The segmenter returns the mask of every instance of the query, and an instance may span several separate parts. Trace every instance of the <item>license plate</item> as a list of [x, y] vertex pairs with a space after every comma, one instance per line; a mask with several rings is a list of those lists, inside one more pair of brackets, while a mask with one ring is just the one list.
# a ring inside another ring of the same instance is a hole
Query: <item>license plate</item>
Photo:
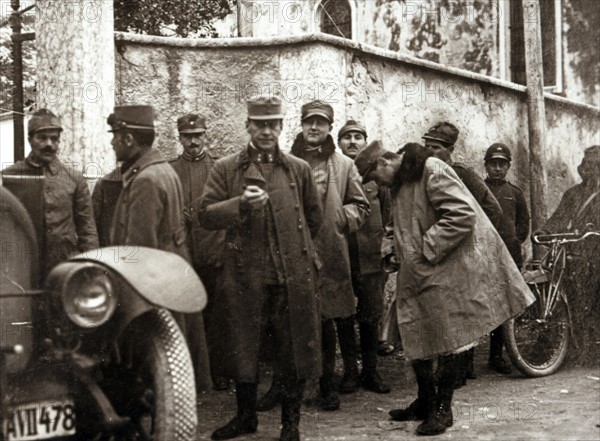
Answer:
[[48, 439], [76, 434], [75, 419], [75, 409], [72, 400], [63, 400], [61, 401], [50, 401], [24, 404], [12, 407], [8, 407], [3, 429], [4, 431], [4, 438], [8, 441], [24, 441]]

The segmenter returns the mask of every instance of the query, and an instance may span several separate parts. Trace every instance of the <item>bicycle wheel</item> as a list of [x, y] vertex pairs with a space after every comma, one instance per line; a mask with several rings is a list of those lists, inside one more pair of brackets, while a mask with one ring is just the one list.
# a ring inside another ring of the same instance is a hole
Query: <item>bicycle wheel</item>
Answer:
[[549, 307], [546, 294], [550, 291], [550, 283], [529, 284], [530, 288], [536, 297], [536, 301], [525, 310], [521, 315], [506, 323], [503, 327], [507, 352], [514, 365], [526, 376], [537, 377], [550, 375], [557, 371], [563, 363], [569, 348], [570, 340], [569, 312], [564, 294], [560, 288], [556, 294], [555, 300]]

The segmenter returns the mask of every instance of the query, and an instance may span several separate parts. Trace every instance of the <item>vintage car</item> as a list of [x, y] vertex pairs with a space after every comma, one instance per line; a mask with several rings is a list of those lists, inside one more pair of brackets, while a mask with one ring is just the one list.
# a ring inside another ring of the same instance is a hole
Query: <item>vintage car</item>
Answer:
[[30, 211], [5, 186], [0, 186], [1, 277], [0, 290], [0, 440], [15, 441], [48, 439], [89, 440], [146, 440], [165, 441], [194, 439], [197, 425], [196, 392], [190, 354], [174, 316], [199, 311], [206, 305], [206, 295], [200, 279], [185, 260], [174, 254], [142, 247], [121, 247], [101, 248], [73, 258], [55, 267], [39, 282], [40, 255], [38, 237]]

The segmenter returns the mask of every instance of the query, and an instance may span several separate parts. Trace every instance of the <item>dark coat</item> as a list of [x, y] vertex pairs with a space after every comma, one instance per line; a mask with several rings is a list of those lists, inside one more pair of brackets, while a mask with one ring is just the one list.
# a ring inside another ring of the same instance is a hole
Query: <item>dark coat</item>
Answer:
[[385, 225], [390, 221], [390, 199], [389, 190], [385, 187], [379, 187], [372, 181], [364, 185], [364, 189], [370, 204], [370, 213], [362, 227], [354, 234], [357, 246], [356, 254], [351, 252], [351, 260], [358, 260], [351, 265], [353, 269], [357, 267], [360, 275], [365, 275], [378, 273], [382, 271], [382, 257], [381, 246], [383, 238], [385, 234]]
[[316, 265], [313, 239], [323, 221], [320, 200], [307, 163], [283, 152], [279, 152], [279, 160], [273, 168], [272, 178], [266, 182], [258, 165], [250, 160], [247, 149], [217, 161], [210, 175], [201, 200], [199, 217], [201, 225], [208, 229], [226, 229], [223, 275], [221, 279], [220, 295], [227, 310], [228, 342], [224, 343], [230, 352], [230, 375], [237, 381], [255, 382], [258, 374], [258, 362], [260, 338], [262, 324], [267, 318], [263, 317], [260, 308], [264, 303], [263, 264], [265, 257], [258, 250], [264, 250], [264, 243], [257, 243], [256, 238], [261, 236], [263, 217], [258, 213], [264, 210], [247, 211], [240, 207], [240, 199], [247, 185], [259, 185], [269, 193], [269, 207], [273, 218], [278, 250], [283, 267], [288, 300], [295, 366], [300, 378], [321, 375], [320, 323], [320, 307], [316, 289]]
[[[370, 211], [370, 205], [362, 186], [362, 180], [352, 160], [337, 151], [332, 139], [329, 135], [324, 143], [320, 161], [312, 171], [315, 175], [322, 166], [327, 170], [326, 190], [323, 199], [323, 224], [315, 241], [323, 269], [319, 274], [319, 284], [322, 295], [322, 313], [324, 318], [332, 318], [349, 317], [356, 312], [356, 302], [353, 292], [347, 235], [356, 232], [364, 223]], [[290, 152], [297, 157], [304, 157], [304, 143], [302, 133], [299, 133]]]
[[210, 231], [201, 227], [199, 221], [197, 212], [201, 197], [210, 172], [216, 160], [206, 153], [201, 156], [191, 160], [183, 156], [169, 162], [181, 180], [184, 200], [184, 208], [189, 215], [189, 220], [186, 219], [187, 241], [194, 267], [199, 270], [205, 267], [222, 267], [222, 252], [225, 230]]
[[392, 193], [393, 229], [384, 241], [384, 252], [394, 249], [400, 264], [397, 279], [397, 307], [399, 328], [406, 356], [410, 359], [422, 359], [454, 351], [476, 341], [509, 319], [522, 312], [534, 299], [502, 240], [482, 209], [450, 166], [436, 158], [431, 157], [425, 160], [421, 177], [411, 182], [402, 182]]
[[179, 178], [173, 169], [165, 160], [157, 149], [148, 149], [123, 175], [123, 187], [116, 206], [111, 233], [111, 245], [136, 245], [159, 249], [175, 253], [189, 260], [185, 242], [186, 238], [183, 214], [183, 196]]
[[518, 267], [521, 267], [523, 262], [521, 245], [527, 238], [529, 234], [529, 226], [530, 216], [526, 200], [523, 191], [518, 187], [505, 180], [497, 181], [487, 178], [485, 182], [500, 204], [502, 209], [502, 215], [497, 229]]
[[502, 207], [483, 179], [471, 169], [460, 163], [454, 162], [449, 162], [450, 165], [481, 207], [496, 229], [500, 227], [502, 216]]
[[94, 215], [98, 233], [99, 242], [101, 247], [105, 247], [110, 245], [110, 231], [112, 226], [114, 213], [119, 196], [123, 186], [121, 170], [118, 167], [100, 179], [95, 185], [92, 195], [92, 199], [94, 211]]
[[81, 172], [66, 166], [57, 159], [42, 167], [35, 166], [28, 158], [14, 164], [3, 171], [2, 175], [29, 175], [38, 173], [44, 176], [43, 192], [45, 240], [44, 272], [75, 254], [98, 248], [98, 237], [93, 215], [92, 202], [88, 186]]

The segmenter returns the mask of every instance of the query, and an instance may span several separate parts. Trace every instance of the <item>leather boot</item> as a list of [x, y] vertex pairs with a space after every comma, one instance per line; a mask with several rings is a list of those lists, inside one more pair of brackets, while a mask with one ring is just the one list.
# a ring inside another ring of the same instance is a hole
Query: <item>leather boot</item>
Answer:
[[282, 427], [280, 437], [280, 441], [300, 441], [299, 426], [301, 405], [304, 389], [305, 380], [292, 381], [284, 388], [284, 392], [282, 398], [282, 412], [281, 417]]
[[476, 348], [472, 348], [467, 351], [466, 352], [466, 357], [467, 361], [466, 366], [466, 378], [469, 379], [477, 379], [477, 377], [474, 366], [474, 349]]
[[504, 340], [501, 327], [498, 327], [490, 333], [490, 352], [488, 364], [488, 367], [492, 370], [502, 374], [507, 375], [511, 373], [512, 371], [510, 364], [505, 361], [502, 355], [502, 351], [504, 343]]
[[357, 360], [356, 339], [354, 325], [354, 319], [351, 317], [342, 319], [336, 320], [337, 328], [337, 333], [344, 366], [344, 375], [341, 383], [339, 387], [339, 392], [343, 394], [349, 394], [357, 391], [360, 385], [360, 378], [358, 368]]
[[253, 433], [257, 430], [258, 423], [256, 411], [257, 383], [237, 383], [236, 388], [237, 415], [227, 424], [213, 433], [211, 437], [214, 440], [225, 440], [235, 438], [241, 435]]
[[257, 404], [257, 411], [263, 412], [271, 410], [277, 406], [281, 402], [282, 394], [282, 380], [276, 368], [276, 370], [273, 375], [273, 379], [271, 385], [269, 389], [262, 398], [260, 398]]
[[410, 404], [407, 408], [389, 410], [389, 414], [393, 420], [400, 421], [423, 420], [429, 415], [435, 405], [436, 395], [433, 373], [433, 360], [413, 360], [412, 365], [416, 377], [418, 388], [418, 398]]
[[322, 409], [326, 411], [334, 411], [339, 409], [340, 403], [338, 396], [333, 387], [333, 378], [335, 374], [336, 339], [334, 321], [328, 319], [322, 321], [322, 360], [323, 374], [319, 381], [320, 385], [320, 404]]
[[433, 410], [421, 424], [417, 427], [417, 434], [428, 436], [440, 434], [445, 432], [447, 428], [452, 426], [453, 422], [452, 407], [452, 401], [459, 365], [458, 367], [459, 358], [454, 355], [439, 356], [440, 368], [440, 376], [435, 406]]
[[361, 352], [363, 363], [363, 369], [361, 375], [361, 383], [364, 388], [371, 391], [382, 394], [386, 394], [390, 392], [390, 387], [382, 380], [377, 371], [377, 362], [378, 328], [376, 324], [366, 323], [359, 323]]
[[[465, 351], [455, 356], [455, 360], [457, 367], [457, 374], [455, 383], [454, 388], [458, 389], [466, 385], [467, 381], [467, 358], [466, 356], [467, 352]], [[442, 364], [443, 362], [439, 363]]]

